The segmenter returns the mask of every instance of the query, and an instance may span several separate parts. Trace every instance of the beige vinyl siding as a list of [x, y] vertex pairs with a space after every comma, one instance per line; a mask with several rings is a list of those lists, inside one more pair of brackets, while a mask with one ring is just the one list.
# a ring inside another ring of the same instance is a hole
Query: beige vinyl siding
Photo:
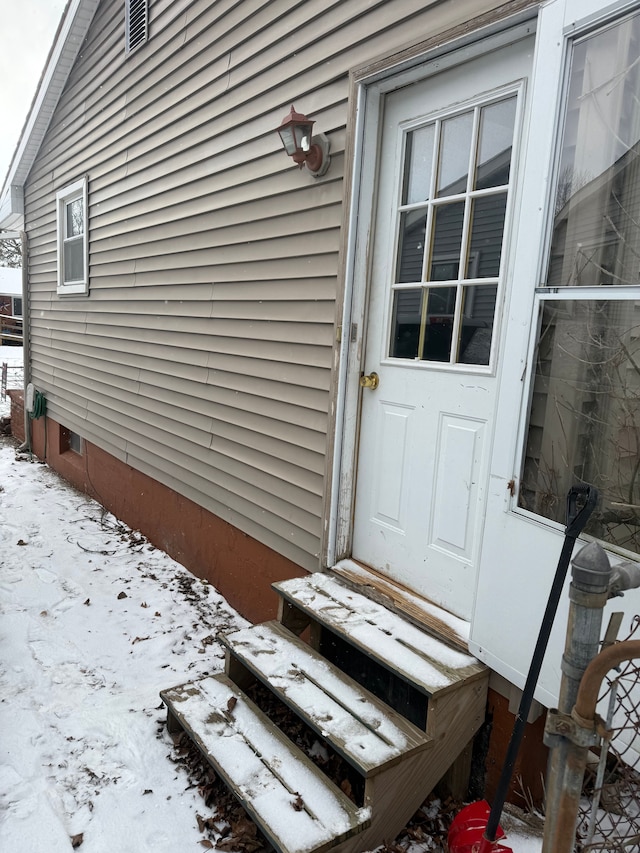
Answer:
[[[344, 156], [350, 70], [434, 35], [496, 5], [488, 0], [384, 0], [336, 0], [322, 4], [284, 0], [150, 0], [148, 43], [127, 57], [124, 46], [124, 0], [102, 0], [26, 185], [26, 226], [29, 235], [33, 370], [34, 384], [46, 392], [50, 416], [121, 459], [186, 496], [308, 569], [317, 568], [320, 551], [339, 260], [342, 244]], [[56, 190], [87, 174], [89, 183], [90, 294], [88, 298], [59, 298], [56, 293]], [[330, 135], [332, 163], [327, 176], [317, 181], [294, 167], [282, 150], [274, 130], [292, 103], [318, 120], [315, 128]]]

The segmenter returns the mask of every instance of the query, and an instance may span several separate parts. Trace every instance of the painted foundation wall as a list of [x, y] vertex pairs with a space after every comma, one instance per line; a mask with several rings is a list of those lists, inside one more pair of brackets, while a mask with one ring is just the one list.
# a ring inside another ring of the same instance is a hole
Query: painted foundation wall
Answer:
[[[50, 417], [32, 421], [32, 444], [34, 452], [72, 485], [92, 497], [121, 520], [147, 537], [152, 544], [164, 551], [199, 577], [207, 580], [246, 618], [255, 623], [276, 617], [278, 599], [269, 586], [273, 582], [306, 574], [303, 569], [188, 499], [112, 456], [88, 441], [83, 441], [81, 455], [69, 449], [68, 432]], [[15, 400], [13, 409], [16, 413], [20, 400]], [[20, 418], [16, 416], [16, 428], [21, 426]]]

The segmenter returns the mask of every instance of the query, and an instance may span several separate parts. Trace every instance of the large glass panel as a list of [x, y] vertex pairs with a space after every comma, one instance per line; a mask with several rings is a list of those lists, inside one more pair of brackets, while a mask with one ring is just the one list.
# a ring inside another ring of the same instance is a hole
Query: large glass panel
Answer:
[[430, 125], [407, 133], [405, 156], [405, 172], [403, 188], [403, 204], [411, 204], [427, 201], [430, 197], [431, 182], [433, 167], [433, 159], [435, 135], [435, 125]]
[[67, 220], [66, 227], [66, 237], [71, 237], [78, 236], [84, 233], [84, 206], [82, 198], [78, 198], [66, 204], [66, 216]]
[[640, 300], [564, 301], [547, 301], [543, 306], [542, 325], [537, 354], [534, 389], [519, 502], [522, 507], [565, 524], [565, 495], [575, 482], [587, 482], [601, 491], [601, 500], [588, 525], [587, 532], [607, 542], [636, 552], [640, 551]]
[[442, 122], [442, 136], [440, 166], [438, 181], [438, 197], [447, 196], [466, 192], [474, 118], [474, 112], [470, 111]]
[[421, 324], [422, 302], [423, 288], [396, 291], [394, 295], [394, 304], [390, 353], [391, 357], [416, 359], [418, 354]]
[[514, 96], [505, 100], [483, 107], [481, 111], [479, 143], [476, 172], [475, 189], [483, 189], [495, 186], [507, 185], [509, 180], [514, 128], [516, 109], [516, 97]]
[[64, 282], [84, 281], [84, 244], [82, 238], [75, 238], [64, 243]]
[[504, 228], [507, 196], [505, 192], [499, 194], [479, 197], [473, 200], [471, 234], [466, 274], [466, 278], [497, 278], [499, 274]]
[[463, 288], [462, 317], [457, 361], [465, 364], [488, 365], [490, 360], [491, 344], [494, 321], [497, 292], [497, 285], [476, 285]]
[[398, 254], [396, 277], [396, 281], [400, 283], [420, 282], [422, 278], [422, 272], [425, 242], [425, 233], [427, 217], [427, 210], [414, 211], [401, 213], [400, 224]]
[[451, 355], [452, 330], [454, 320], [457, 288], [453, 287], [428, 288], [426, 327], [424, 331], [424, 340], [421, 357], [425, 360], [444, 362], [449, 362]]
[[428, 275], [430, 281], [454, 280], [458, 278], [462, 239], [465, 202], [455, 202], [437, 207], [434, 212], [431, 263]]
[[570, 70], [569, 93], [554, 215], [554, 228], [548, 280], [548, 286], [626, 285], [639, 283], [640, 255], [640, 97], [640, 16], [636, 14], [585, 38], [574, 46]]

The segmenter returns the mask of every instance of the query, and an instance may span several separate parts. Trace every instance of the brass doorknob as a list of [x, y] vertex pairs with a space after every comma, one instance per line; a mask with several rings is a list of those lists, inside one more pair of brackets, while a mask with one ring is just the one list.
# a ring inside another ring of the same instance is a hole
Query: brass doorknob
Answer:
[[368, 388], [374, 390], [378, 387], [379, 383], [379, 376], [375, 371], [370, 374], [361, 376], [359, 382], [360, 386], [364, 388]]

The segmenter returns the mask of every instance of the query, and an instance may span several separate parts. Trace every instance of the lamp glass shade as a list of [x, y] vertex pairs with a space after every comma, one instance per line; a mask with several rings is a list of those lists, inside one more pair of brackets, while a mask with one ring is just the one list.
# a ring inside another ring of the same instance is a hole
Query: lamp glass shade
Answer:
[[286, 152], [289, 156], [300, 155], [303, 151], [303, 138], [311, 139], [313, 126], [315, 122], [303, 114], [297, 113], [292, 105], [289, 115], [284, 118], [282, 123], [278, 130], [283, 146]]

